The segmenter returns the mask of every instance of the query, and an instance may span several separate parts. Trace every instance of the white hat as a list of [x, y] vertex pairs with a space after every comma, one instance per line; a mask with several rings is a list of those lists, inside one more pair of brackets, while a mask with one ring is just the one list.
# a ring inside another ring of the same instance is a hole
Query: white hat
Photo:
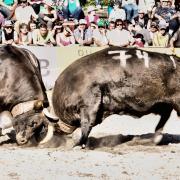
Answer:
[[47, 4], [49, 6], [53, 6], [54, 4], [55, 3], [51, 0], [44, 0], [44, 4]]
[[95, 7], [93, 6], [89, 6], [87, 9], [87, 11], [88, 13], [92, 11], [95, 11]]
[[11, 20], [7, 20], [7, 22], [6, 20], [4, 24], [5, 28], [7, 26], [13, 26], [13, 24]]
[[141, 14], [145, 14], [145, 11], [143, 9], [139, 9], [138, 12], [139, 13]]
[[84, 19], [80, 19], [79, 22], [79, 24], [87, 24], [87, 21]]

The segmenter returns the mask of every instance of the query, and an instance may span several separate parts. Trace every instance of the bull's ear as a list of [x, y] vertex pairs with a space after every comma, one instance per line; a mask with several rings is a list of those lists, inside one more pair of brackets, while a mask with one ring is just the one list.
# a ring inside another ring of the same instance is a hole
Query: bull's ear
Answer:
[[41, 100], [37, 100], [34, 104], [34, 110], [39, 111], [39, 110], [43, 110], [43, 101]]

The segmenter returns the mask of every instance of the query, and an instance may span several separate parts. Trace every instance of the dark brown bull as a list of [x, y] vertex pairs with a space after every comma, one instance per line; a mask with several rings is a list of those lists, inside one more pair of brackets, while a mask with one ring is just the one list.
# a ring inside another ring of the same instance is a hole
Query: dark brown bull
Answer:
[[4, 118], [8, 114], [12, 121], [14, 128], [16, 132], [16, 139], [19, 144], [23, 144], [27, 142], [34, 134], [39, 129], [40, 129], [44, 122], [48, 122], [47, 121], [46, 117], [42, 114], [43, 106], [48, 106], [48, 101], [47, 96], [45, 91], [45, 87], [42, 81], [39, 63], [36, 57], [32, 53], [27, 50], [11, 46], [6, 46], [0, 47], [0, 113], [5, 111], [10, 113], [5, 113]]
[[[77, 145], [85, 145], [89, 134], [93, 126], [99, 123], [101, 123], [104, 118], [112, 114], [127, 114], [132, 116], [139, 117], [151, 113], [159, 114], [161, 117], [159, 122], [155, 129], [156, 135], [160, 133], [165, 124], [174, 108], [180, 116], [180, 59], [176, 57], [163, 54], [135, 49], [122, 49], [115, 47], [108, 48], [77, 60], [62, 72], [56, 81], [53, 96], [53, 105], [55, 113], [59, 118], [63, 125], [68, 127], [81, 127], [81, 137]], [[155, 141], [160, 141], [155, 138]]]

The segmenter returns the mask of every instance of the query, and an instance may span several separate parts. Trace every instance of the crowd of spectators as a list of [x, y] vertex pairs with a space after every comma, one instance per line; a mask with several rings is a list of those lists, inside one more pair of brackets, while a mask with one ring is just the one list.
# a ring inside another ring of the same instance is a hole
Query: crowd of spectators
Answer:
[[0, 38], [1, 44], [25, 45], [48, 46], [68, 46], [76, 44], [84, 46], [104, 46], [135, 47], [180, 47], [180, 16], [179, 1], [167, 0], [138, 0], [109, 0], [109, 5], [107, 9], [108, 13], [107, 18], [101, 18], [96, 12], [97, 8], [101, 8], [99, 1], [95, 0], [96, 6], [88, 6], [85, 11], [79, 0], [2, 0], [0, 3]]

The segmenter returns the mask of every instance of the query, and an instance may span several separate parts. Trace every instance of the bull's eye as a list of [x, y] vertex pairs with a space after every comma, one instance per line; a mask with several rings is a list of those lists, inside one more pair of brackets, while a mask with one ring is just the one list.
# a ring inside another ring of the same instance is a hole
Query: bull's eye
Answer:
[[32, 127], [36, 127], [37, 126], [37, 122], [33, 121], [30, 126]]

